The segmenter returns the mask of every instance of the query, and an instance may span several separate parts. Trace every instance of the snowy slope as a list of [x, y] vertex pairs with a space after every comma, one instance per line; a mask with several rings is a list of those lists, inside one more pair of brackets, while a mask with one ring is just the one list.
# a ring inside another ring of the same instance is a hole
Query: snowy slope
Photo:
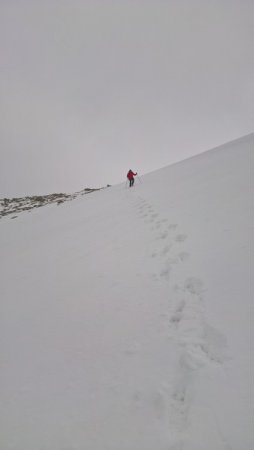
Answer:
[[6, 217], [0, 221], [1, 275], [1, 396], [0, 449], [25, 450], [176, 450], [252, 450], [254, 446], [253, 420], [254, 416], [254, 362], [253, 343], [254, 339], [253, 274], [254, 261], [253, 226], [254, 134], [138, 179], [132, 190], [122, 184], [57, 206], [51, 205], [28, 213], [22, 212], [14, 221]]

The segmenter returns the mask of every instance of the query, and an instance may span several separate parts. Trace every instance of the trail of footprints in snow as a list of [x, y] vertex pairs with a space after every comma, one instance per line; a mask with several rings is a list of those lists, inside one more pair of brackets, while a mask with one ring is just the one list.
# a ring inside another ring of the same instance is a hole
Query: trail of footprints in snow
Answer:
[[175, 377], [176, 377], [175, 383], [170, 392], [169, 399], [169, 415], [174, 428], [179, 437], [187, 426], [189, 409], [191, 404], [190, 391], [189, 387], [196, 371], [211, 365], [218, 368], [225, 361], [227, 345], [225, 337], [217, 330], [206, 323], [204, 313], [204, 302], [203, 297], [204, 287], [202, 282], [197, 278], [192, 277], [186, 279], [184, 283], [175, 285], [173, 289], [172, 302], [172, 313], [170, 319], [170, 330], [171, 338], [176, 341], [179, 353]]
[[[168, 219], [161, 218], [159, 214], [155, 212], [154, 207], [141, 198], [137, 205], [139, 215], [145, 222], [147, 224], [151, 226], [151, 230], [155, 233], [155, 240], [158, 241], [156, 250], [152, 251], [151, 256], [153, 258], [159, 258], [161, 264], [161, 268], [158, 274], [154, 274], [154, 278], [164, 278], [167, 282], [170, 278], [170, 273], [172, 269], [172, 266], [180, 262], [186, 261], [189, 257], [188, 253], [179, 249], [174, 256], [169, 256], [174, 243], [179, 244], [183, 243], [187, 239], [187, 235], [183, 234], [177, 233], [177, 229], [178, 225], [173, 223], [169, 223]], [[173, 232], [175, 236], [172, 236]]]
[[[170, 287], [172, 292], [170, 303], [169, 332], [170, 338], [175, 341], [179, 350], [179, 357], [175, 385], [168, 390], [168, 416], [173, 423], [175, 430], [180, 433], [186, 427], [190, 402], [188, 388], [193, 372], [210, 364], [220, 365], [226, 360], [226, 339], [221, 333], [206, 323], [204, 313], [204, 303], [203, 294], [205, 290], [201, 280], [194, 277], [189, 277], [182, 282]], [[169, 283], [172, 269], [176, 264], [185, 262], [191, 256], [181, 248], [188, 235], [177, 232], [178, 224], [172, 224], [166, 219], [161, 217], [147, 201], [139, 199], [137, 206], [139, 216], [149, 225], [155, 234], [156, 248], [151, 253], [151, 258], [158, 258], [160, 263], [158, 273], [154, 274], [154, 279], [162, 278]], [[171, 448], [178, 449], [177, 444]], [[162, 397], [165, 398], [165, 392]]]

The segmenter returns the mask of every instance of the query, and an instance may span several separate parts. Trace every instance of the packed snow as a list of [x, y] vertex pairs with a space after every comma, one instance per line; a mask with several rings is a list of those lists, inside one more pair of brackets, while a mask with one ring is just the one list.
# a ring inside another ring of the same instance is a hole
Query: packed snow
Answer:
[[254, 133], [218, 148], [144, 176], [137, 176], [133, 189], [125, 183], [59, 205], [53, 204], [27, 212], [22, 210], [13, 221], [8, 215], [0, 220], [1, 272], [1, 399], [0, 450], [253, 450], [254, 446], [254, 351], [254, 305], [253, 301], [254, 235], [253, 191], [254, 183]]

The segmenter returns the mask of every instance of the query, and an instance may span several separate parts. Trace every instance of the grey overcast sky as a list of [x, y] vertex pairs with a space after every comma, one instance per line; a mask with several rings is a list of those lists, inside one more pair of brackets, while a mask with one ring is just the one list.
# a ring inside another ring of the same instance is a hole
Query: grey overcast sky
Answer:
[[129, 167], [143, 174], [193, 155], [254, 131], [254, 0], [5, 0], [0, 0], [0, 65], [1, 69], [0, 90], [0, 140], [0, 197], [65, 191], [70, 192], [87, 187], [97, 187], [124, 181]]

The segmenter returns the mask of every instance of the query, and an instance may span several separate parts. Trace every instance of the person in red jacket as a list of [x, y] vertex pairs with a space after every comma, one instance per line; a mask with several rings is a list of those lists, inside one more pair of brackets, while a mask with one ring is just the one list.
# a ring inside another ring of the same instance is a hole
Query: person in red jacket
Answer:
[[138, 175], [136, 174], [138, 173], [134, 173], [131, 169], [128, 171], [127, 177], [130, 183], [130, 187], [132, 187], [134, 183], [134, 176]]

